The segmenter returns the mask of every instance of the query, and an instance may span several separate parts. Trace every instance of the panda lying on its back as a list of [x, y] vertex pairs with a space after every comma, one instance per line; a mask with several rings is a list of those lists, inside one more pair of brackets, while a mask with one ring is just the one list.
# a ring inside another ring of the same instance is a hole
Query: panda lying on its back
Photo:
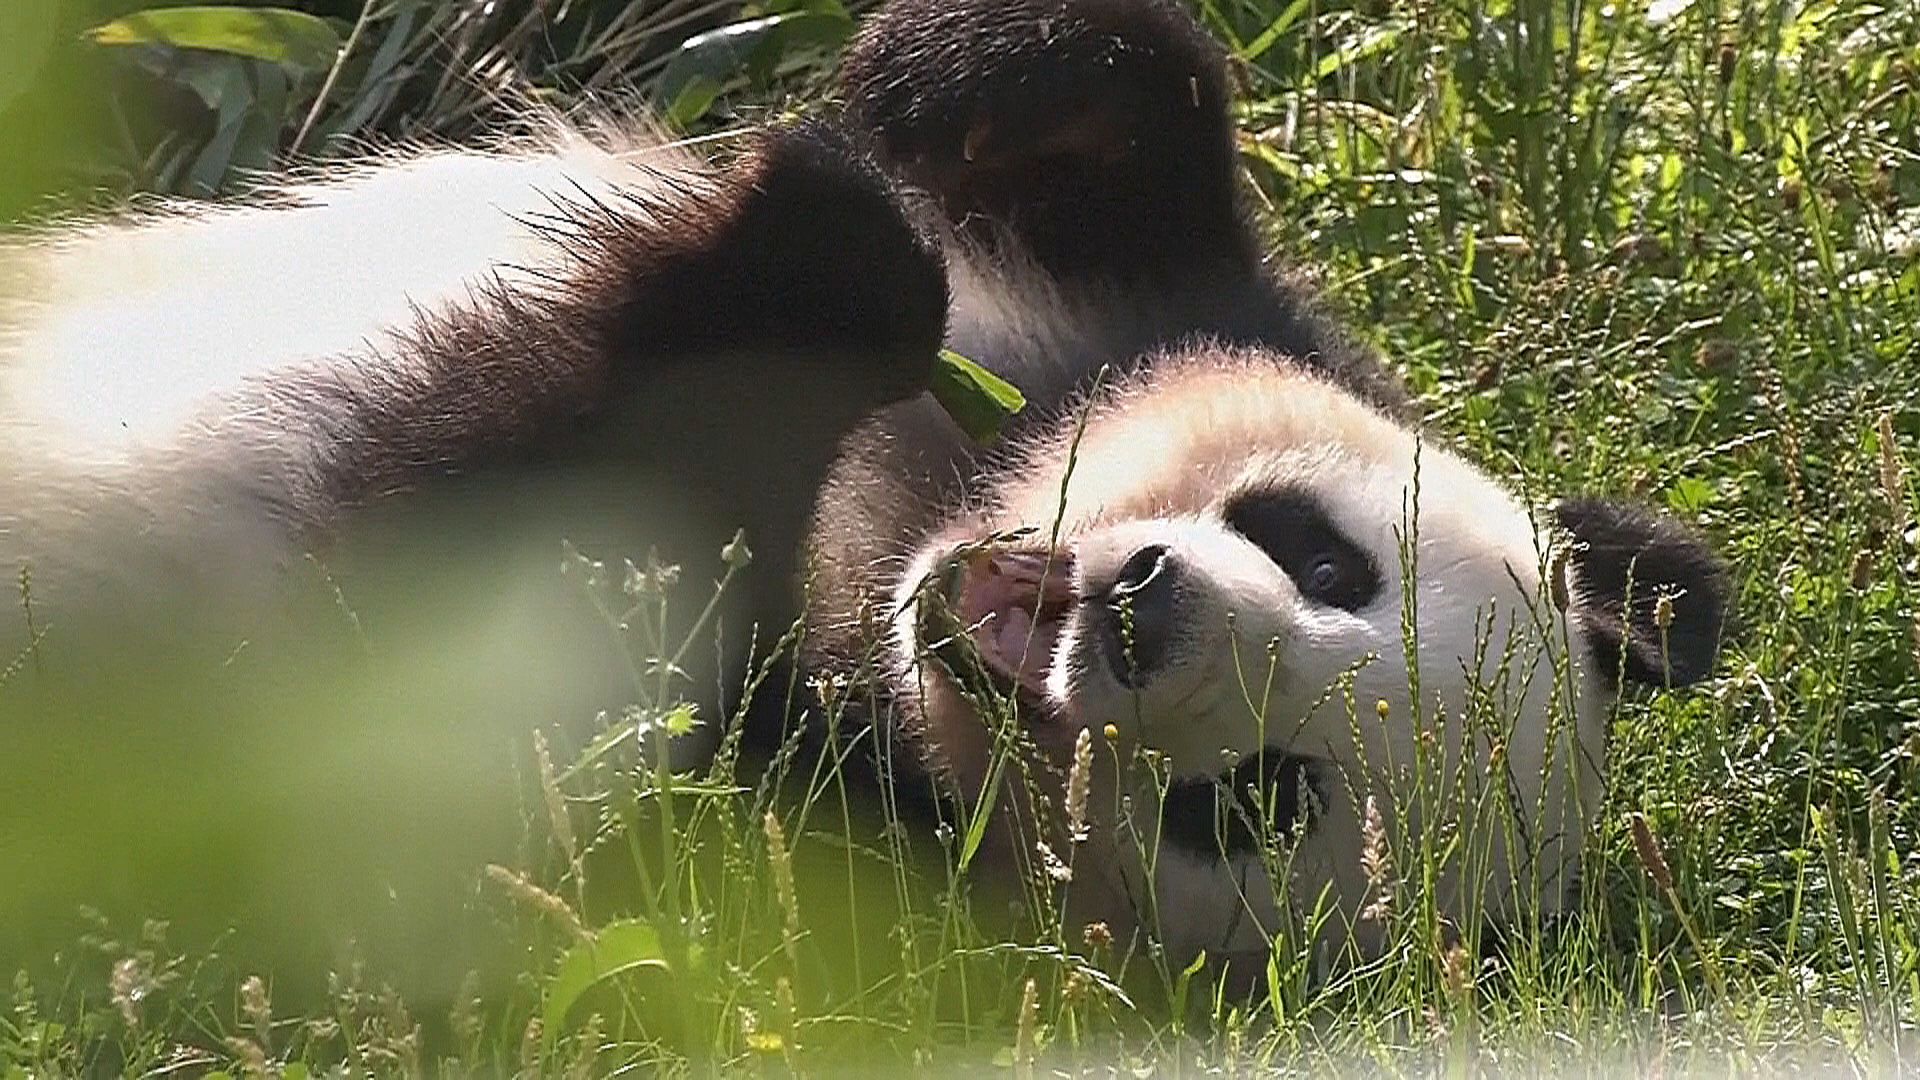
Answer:
[[[890, 170], [932, 193], [944, 216], [954, 297], [948, 340], [1024, 388], [1030, 405], [1002, 446], [979, 453], [924, 399], [889, 407], [846, 442], [816, 509], [809, 666], [871, 672], [880, 720], [969, 806], [991, 785], [1003, 812], [996, 859], [1042, 870], [1070, 849], [1067, 779], [1081, 732], [1094, 731], [1088, 826], [1067, 893], [1071, 912], [1121, 927], [1155, 923], [1172, 961], [1263, 951], [1280, 904], [1254, 825], [1283, 834], [1305, 817], [1292, 862], [1294, 898], [1310, 904], [1331, 884], [1339, 934], [1367, 898], [1360, 856], [1363, 809], [1370, 796], [1389, 821], [1421, 728], [1437, 733], [1456, 762], [1467, 736], [1479, 783], [1447, 768], [1457, 808], [1505, 784], [1521, 819], [1480, 817], [1487, 835], [1469, 839], [1491, 912], [1537, 913], [1558, 908], [1603, 790], [1606, 720], [1619, 680], [1675, 686], [1709, 674], [1725, 617], [1726, 585], [1716, 560], [1683, 528], [1645, 512], [1589, 498], [1561, 502], [1550, 527], [1460, 457], [1419, 442], [1400, 383], [1306, 306], [1301, 290], [1268, 274], [1240, 208], [1224, 58], [1179, 7], [1145, 0], [989, 3], [895, 0], [862, 33], [844, 67], [850, 110], [874, 134]], [[1126, 764], [1140, 746], [1159, 752], [1157, 770]], [[1403, 647], [1403, 615], [1412, 615], [1417, 657]], [[1482, 728], [1462, 733], [1471, 700]]]
[[[844, 64], [848, 132], [807, 125], [773, 131], [718, 170], [667, 146], [597, 149], [574, 139], [499, 154], [431, 154], [288, 192], [279, 205], [152, 216], [56, 232], [0, 251], [0, 279], [16, 297], [0, 310], [0, 451], [25, 465], [0, 479], [0, 556], [32, 568], [40, 604], [79, 620], [102, 595], [119, 620], [151, 613], [110, 582], [177, 573], [220, 584], [383, 534], [397, 508], [466, 505], [492, 506], [485, 527], [638, 545], [663, 527], [625, 496], [638, 488], [677, 495], [702, 552], [743, 523], [759, 555], [746, 614], [777, 625], [806, 577], [804, 664], [815, 674], [865, 680], [853, 700], [964, 803], [993, 783], [996, 738], [1041, 755], [1033, 783], [999, 782], [998, 862], [1017, 866], [1060, 836], [1064, 778], [1080, 731], [1112, 732], [1121, 752], [1101, 753], [1073, 899], [1118, 929], [1155, 912], [1174, 955], [1258, 948], [1276, 902], [1245, 820], [1215, 809], [1215, 777], [1280, 796], [1283, 827], [1309, 806], [1298, 862], [1308, 897], [1327, 881], [1349, 914], [1362, 902], [1359, 807], [1413, 751], [1415, 715], [1459, 717], [1473, 694], [1499, 702], [1511, 727], [1489, 734], [1538, 835], [1488, 869], [1502, 903], [1553, 908], [1599, 797], [1607, 704], [1617, 679], [1676, 685], [1706, 676], [1717, 648], [1727, 590], [1716, 563], [1688, 532], [1648, 514], [1587, 499], [1559, 506], [1569, 559], [1546, 558], [1553, 532], [1461, 458], [1418, 442], [1398, 380], [1267, 272], [1241, 210], [1224, 58], [1183, 10], [1154, 0], [897, 0], [871, 20]], [[1020, 386], [1030, 401], [994, 449], [980, 451], [926, 395], [942, 340]], [[1107, 765], [1151, 746], [1170, 771], [1165, 793]], [[1416, 615], [1418, 710], [1401, 634], [1403, 610]], [[1353, 727], [1335, 686], [1348, 673], [1366, 715]], [[211, 371], [223, 385], [180, 393], [176, 377]], [[1163, 851], [1149, 888], [1134, 846]]]

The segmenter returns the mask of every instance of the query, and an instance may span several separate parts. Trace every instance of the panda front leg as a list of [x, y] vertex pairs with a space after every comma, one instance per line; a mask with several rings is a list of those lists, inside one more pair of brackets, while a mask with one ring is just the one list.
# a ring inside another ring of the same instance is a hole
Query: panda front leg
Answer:
[[609, 184], [577, 184], [546, 192], [551, 207], [534, 224], [548, 253], [535, 282], [507, 278], [453, 312], [422, 317], [404, 345], [408, 362], [383, 365], [405, 376], [342, 388], [355, 431], [333, 463], [340, 505], [369, 501], [375, 493], [417, 487], [423, 472], [485, 473], [503, 459], [512, 470], [527, 462], [595, 467], [615, 478], [645, 476], [679, 492], [716, 529], [744, 528], [761, 562], [754, 579], [778, 577], [800, 543], [814, 497], [843, 435], [875, 410], [923, 391], [937, 364], [948, 310], [945, 271], [938, 249], [907, 216], [892, 182], [851, 135], [821, 123], [772, 128], [725, 166], [674, 171], [638, 166]]
[[[963, 268], [1024, 313], [1013, 321], [991, 311], [977, 318], [958, 289], [953, 340], [962, 351], [977, 351], [1043, 405], [1104, 366], [1150, 365], [1161, 347], [1194, 337], [1259, 348], [1320, 374], [1399, 416], [1413, 415], [1404, 387], [1374, 352], [1323, 315], [1319, 301], [1297, 276], [1275, 271], [1246, 207], [1230, 105], [1232, 84], [1224, 51], [1182, 5], [1165, 0], [892, 0], [867, 22], [842, 63], [841, 86], [850, 116], [870, 133], [888, 169], [931, 195], [957, 238]], [[1040, 340], [1021, 340], [1007, 322], [1045, 328]]]
[[870, 19], [842, 62], [841, 83], [850, 113], [872, 131], [890, 168], [935, 196], [949, 220], [969, 238], [993, 248], [1014, 239], [1022, 253], [1058, 279], [1103, 278], [1159, 287], [1195, 273], [1248, 272], [1258, 264], [1253, 237], [1238, 210], [1235, 136], [1228, 111], [1230, 82], [1223, 50], [1182, 7], [1157, 0], [896, 0]]
[[632, 231], [599, 242], [608, 267], [589, 273], [585, 284], [604, 291], [589, 298], [615, 387], [612, 399], [631, 401], [642, 416], [626, 425], [645, 439], [644, 456], [668, 464], [687, 484], [710, 498], [728, 525], [741, 525], [782, 577], [803, 536], [814, 498], [843, 436], [872, 412], [925, 390], [938, 360], [949, 304], [944, 267], [936, 247], [907, 216], [892, 183], [850, 135], [822, 123], [775, 129], [722, 173], [712, 202], [695, 207], [671, 202], [634, 216]]
[[671, 187], [634, 194], [631, 203], [583, 215], [580, 226], [599, 256], [581, 278], [617, 383], [633, 385], [687, 359], [747, 358], [764, 368], [777, 363], [839, 382], [860, 414], [924, 390], [932, 373], [946, 319], [947, 295], [943, 264], [936, 247], [907, 216], [893, 185], [852, 133], [817, 121], [768, 130], [693, 200]]
[[756, 144], [715, 175], [712, 191], [653, 190], [580, 217], [593, 256], [577, 280], [576, 305], [608, 368], [608, 407], [591, 423], [616, 458], [636, 459], [683, 494], [696, 520], [721, 531], [713, 537], [686, 537], [697, 566], [736, 528], [743, 529], [755, 559], [744, 585], [747, 618], [758, 624], [763, 646], [795, 619], [799, 556], [818, 493], [845, 436], [876, 411], [925, 391], [938, 362], [949, 307], [945, 268], [936, 245], [907, 214], [893, 183], [852, 133], [809, 121], [761, 133]]

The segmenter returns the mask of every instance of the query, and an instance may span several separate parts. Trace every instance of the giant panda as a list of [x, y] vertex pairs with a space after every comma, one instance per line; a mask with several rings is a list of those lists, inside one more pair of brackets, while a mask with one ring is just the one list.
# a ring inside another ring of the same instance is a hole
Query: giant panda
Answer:
[[[1227, 65], [1219, 47], [1180, 6], [1148, 0], [893, 1], [862, 31], [842, 70], [846, 104], [891, 173], [934, 200], [954, 290], [947, 341], [1020, 385], [1029, 404], [1003, 443], [982, 451], [923, 398], [889, 406], [848, 437], [824, 484], [809, 546], [808, 667], [855, 676], [820, 712], [871, 720], [897, 755], [937, 780], [964, 834], [972, 814], [991, 812], [986, 861], [1024, 874], [1047, 917], [1102, 923], [1179, 969], [1201, 953], [1257, 974], [1283, 921], [1319, 927], [1317, 944], [1379, 943], [1381, 925], [1358, 918], [1383, 889], [1363, 865], [1363, 849], [1425, 810], [1430, 837], [1465, 831], [1442, 882], [1441, 910], [1502, 920], [1551, 916], [1567, 901], [1604, 788], [1607, 719], [1624, 683], [1673, 688], [1709, 675], [1727, 616], [1726, 572], [1702, 541], [1678, 523], [1629, 504], [1578, 495], [1539, 512], [1422, 431], [1401, 381], [1318, 310], [1307, 287], [1270, 268], [1241, 204]], [[1413, 787], [1425, 742], [1426, 804]]]
[[[331, 632], [442, 605], [439, 630], [480, 611], [511, 628], [506, 650], [440, 684], [503, 730], [621, 699], [622, 686], [593, 687], [575, 635], [526, 592], [565, 537], [692, 562], [741, 525], [757, 557], [711, 660], [678, 687], [723, 714], [748, 650], [797, 618], [799, 678], [782, 681], [778, 720], [878, 732], [886, 783], [931, 785], [935, 813], [987, 809], [984, 872], [1010, 882], [1072, 854], [1074, 916], [1157, 939], [1172, 958], [1260, 952], [1290, 894], [1328, 895], [1349, 919], [1366, 898], [1358, 861], [1365, 806], [1417, 744], [1418, 716], [1461, 715], [1475, 694], [1507, 706], [1497, 752], [1539, 837], [1492, 844], [1495, 907], [1523, 915], [1559, 905], [1602, 791], [1607, 704], [1626, 682], [1679, 686], [1709, 674], [1726, 614], [1726, 575], [1700, 538], [1671, 520], [1598, 498], [1569, 498], [1542, 516], [1423, 432], [1392, 369], [1323, 316], [1297, 280], [1271, 269], [1242, 207], [1224, 54], [1185, 10], [1161, 0], [894, 0], [870, 19], [845, 58], [836, 107], [749, 135], [738, 155], [712, 163], [636, 124], [549, 127], [486, 150], [424, 149], [281, 181], [232, 206], [159, 205], [20, 233], [0, 248], [0, 555], [29, 598], [15, 677], [43, 696], [68, 693], [48, 667], [138, 681], [156, 670], [223, 670], [253, 642], [297, 656]], [[971, 440], [926, 393], [944, 346], [1017, 385], [1027, 402], [990, 447]], [[1068, 777], [1083, 730], [1100, 740], [1082, 842], [1064, 834]], [[1294, 847], [1292, 879], [1276, 881], [1239, 794], [1253, 788], [1284, 805], [1255, 807]], [[1475, 762], [1496, 750], [1453, 727], [1446, 754]], [[1123, 765], [1145, 754], [1151, 782]]]

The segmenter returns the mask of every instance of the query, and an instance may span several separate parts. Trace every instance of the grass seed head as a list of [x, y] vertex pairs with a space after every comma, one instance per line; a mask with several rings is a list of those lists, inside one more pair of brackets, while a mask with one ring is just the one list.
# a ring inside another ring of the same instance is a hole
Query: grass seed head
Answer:
[[1066, 807], [1070, 839], [1077, 844], [1088, 838], [1087, 807], [1092, 761], [1092, 743], [1091, 730], [1083, 727], [1076, 737], [1073, 763], [1068, 777]]
[[1362, 825], [1361, 864], [1371, 898], [1359, 914], [1361, 921], [1385, 922], [1391, 915], [1395, 882], [1391, 854], [1383, 819], [1374, 795], [1369, 794], [1365, 802]]
[[785, 945], [790, 961], [797, 967], [796, 943], [800, 932], [800, 923], [791, 857], [785, 842], [783, 829], [776, 814], [770, 810], [763, 816], [763, 829], [768, 845], [768, 859], [773, 878], [777, 902], [782, 910], [785, 926]]
[[1569, 552], [1566, 543], [1555, 543], [1552, 548], [1547, 567], [1547, 581], [1551, 601], [1558, 612], [1565, 613], [1571, 609], [1571, 594], [1569, 582]]
[[1071, 1009], [1087, 996], [1087, 979], [1083, 971], [1077, 968], [1068, 975], [1061, 988], [1061, 1008]]
[[538, 886], [521, 873], [497, 864], [489, 864], [485, 869], [485, 876], [496, 883], [515, 900], [532, 909], [548, 916], [581, 941], [591, 941], [591, 935], [578, 916], [562, 898]]
[[265, 1078], [271, 1075], [266, 1052], [251, 1039], [241, 1036], [228, 1036], [223, 1040], [225, 1045], [236, 1061], [241, 1075], [250, 1078]]
[[1696, 366], [1707, 373], [1722, 373], [1732, 371], [1739, 360], [1739, 350], [1735, 343], [1729, 339], [1714, 337], [1702, 341], [1696, 350], [1695, 359]]
[[239, 988], [242, 1012], [254, 1024], [264, 1026], [270, 1025], [271, 1015], [270, 1001], [263, 980], [257, 975], [250, 975], [241, 984]]
[[1036, 840], [1035, 849], [1041, 861], [1042, 868], [1049, 877], [1060, 883], [1066, 883], [1072, 881], [1072, 869], [1053, 850], [1044, 840]]
[[1629, 817], [1630, 829], [1637, 856], [1643, 867], [1661, 889], [1670, 892], [1673, 887], [1672, 874], [1645, 815], [1635, 811]]
[[1457, 1003], [1466, 998], [1473, 986], [1473, 972], [1467, 951], [1462, 942], [1456, 940], [1440, 953], [1440, 971], [1443, 989], [1449, 998]]
[[781, 1023], [790, 1029], [797, 1018], [797, 1004], [791, 981], [787, 976], [783, 975], [776, 978], [774, 989], [775, 1002]]
[[539, 1075], [538, 1068], [540, 1064], [543, 1032], [540, 1016], [537, 1013], [529, 1018], [521, 1040], [519, 1053], [522, 1075]]
[[139, 1006], [152, 987], [145, 965], [138, 956], [128, 956], [118, 960], [113, 964], [109, 978], [109, 995], [130, 1030], [139, 1027]]
[[239, 986], [240, 1005], [243, 1016], [250, 1022], [261, 1045], [268, 1044], [271, 1031], [271, 1004], [264, 981], [257, 975], [250, 975]]
[[1015, 1064], [1022, 1074], [1030, 1074], [1032, 1064], [1036, 1055], [1037, 1021], [1037, 982], [1030, 977], [1024, 981], [1018, 1015], [1015, 1045]]
[[1890, 411], [1881, 411], [1876, 420], [1880, 478], [1882, 490], [1892, 510], [1897, 530], [1904, 530], [1910, 522], [1910, 513], [1905, 494], [1904, 469], [1899, 457], [1897, 443]]
[[1855, 553], [1849, 569], [1849, 582], [1854, 593], [1863, 592], [1872, 585], [1875, 565], [1875, 552], [1870, 548], [1863, 547]]
[[731, 569], [737, 570], [743, 569], [752, 562], [753, 555], [745, 540], [745, 530], [737, 530], [731, 541], [723, 546], [721, 554], [723, 563]]
[[484, 1004], [481, 998], [481, 978], [478, 969], [469, 971], [463, 980], [454, 1002], [449, 1011], [449, 1028], [465, 1047], [476, 1048], [485, 1030], [485, 1022], [482, 1015]]
[[579, 865], [577, 840], [571, 825], [570, 816], [560, 789], [544, 734], [536, 728], [533, 737], [539, 780], [554, 837], [570, 865]]

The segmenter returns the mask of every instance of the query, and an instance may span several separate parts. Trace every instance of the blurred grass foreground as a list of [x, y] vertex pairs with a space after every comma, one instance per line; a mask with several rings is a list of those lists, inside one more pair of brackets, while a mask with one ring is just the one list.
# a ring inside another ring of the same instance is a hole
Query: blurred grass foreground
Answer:
[[[1527, 492], [1601, 490], [1649, 498], [1706, 529], [1737, 569], [1743, 628], [1703, 693], [1622, 702], [1611, 728], [1611, 790], [1577, 911], [1480, 961], [1461, 954], [1417, 901], [1404, 904], [1378, 961], [1330, 968], [1283, 944], [1247, 999], [1056, 918], [1007, 919], [954, 872], [950, 838], [914, 834], [830, 769], [743, 791], [722, 773], [673, 775], [639, 747], [690, 719], [672, 698], [646, 698], [599, 716], [517, 715], [476, 728], [469, 707], [496, 687], [475, 674], [511, 665], [515, 627], [459, 599], [478, 566], [454, 550], [415, 570], [433, 622], [343, 621], [339, 650], [297, 662], [237, 654], [221, 682], [72, 680], [61, 696], [23, 694], [12, 672], [42, 661], [27, 601], [0, 644], [0, 968], [19, 973], [0, 1023], [0, 1075], [608, 1072], [647, 1067], [844, 1071], [859, 1065], [1083, 1072], [1889, 1073], [1920, 1066], [1920, 550], [1914, 481], [1920, 407], [1920, 5], [1872, 0], [1218, 0], [1197, 10], [1239, 59], [1243, 163], [1276, 249], [1306, 264], [1420, 391], [1437, 431]], [[814, 97], [857, 16], [833, 0], [745, 5], [714, 0], [309, 0], [287, 9], [156, 10], [139, 0], [9, 0], [0, 6], [0, 216], [22, 225], [140, 193], [219, 195], [286, 157], [327, 159], [403, 138], [468, 136], [513, 125], [516, 103], [642, 99], [685, 134], [721, 132]], [[684, 568], [678, 586], [639, 552], [589, 551], [560, 572], [549, 537], [535, 589], [578, 614], [583, 672], [672, 648], [722, 566]], [[1412, 867], [1435, 837], [1395, 836], [1394, 859]]]

